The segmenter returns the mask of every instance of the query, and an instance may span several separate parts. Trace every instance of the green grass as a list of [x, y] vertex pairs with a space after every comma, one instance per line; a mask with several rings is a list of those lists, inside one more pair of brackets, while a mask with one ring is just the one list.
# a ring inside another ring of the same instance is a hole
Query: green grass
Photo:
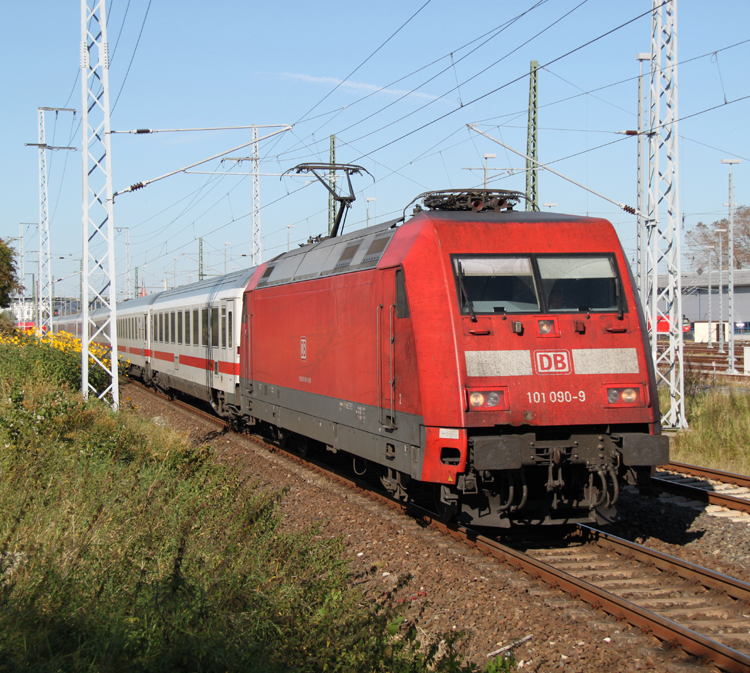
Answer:
[[[746, 439], [750, 434], [750, 393], [744, 386], [732, 383], [726, 384], [711, 377], [698, 376], [688, 372], [685, 381], [685, 411], [689, 429], [672, 435], [670, 446], [670, 460], [743, 474], [750, 474], [750, 458], [746, 446]], [[670, 402], [665, 389], [660, 389], [660, 403], [662, 412]]]
[[279, 505], [284, 495], [245, 481], [233, 469], [213, 461], [209, 447], [194, 446], [184, 437], [141, 418], [131, 411], [111, 412], [102, 402], [86, 402], [38, 365], [27, 376], [6, 344], [0, 351], [0, 672], [15, 671], [301, 671], [469, 671], [477, 668], [461, 662], [453, 633], [430, 643], [418, 643], [415, 628], [399, 617], [396, 602], [364, 596], [343, 557], [342, 540], [321, 538], [315, 528], [296, 534], [282, 529]]

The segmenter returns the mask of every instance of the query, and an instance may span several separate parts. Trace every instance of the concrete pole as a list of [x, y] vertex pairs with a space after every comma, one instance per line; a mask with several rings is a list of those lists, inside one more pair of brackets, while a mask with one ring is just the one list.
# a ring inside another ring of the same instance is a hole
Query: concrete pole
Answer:
[[729, 334], [729, 346], [728, 373], [734, 374], [738, 373], [736, 369], [734, 322], [734, 282], [733, 271], [734, 263], [733, 254], [734, 250], [733, 217], [734, 208], [733, 199], [733, 173], [732, 168], [733, 164], [738, 164], [741, 160], [733, 159], [725, 159], [721, 162], [730, 166], [729, 179], [729, 201], [727, 205], [729, 209], [728, 242], [728, 268], [729, 272], [728, 285]]
[[723, 266], [722, 260], [723, 256], [723, 243], [722, 234], [726, 232], [726, 229], [717, 229], [716, 232], [719, 233], [719, 284], [718, 282], [719, 294], [719, 353], [724, 353], [725, 340], [724, 335], [723, 312], [723, 280], [722, 276]]

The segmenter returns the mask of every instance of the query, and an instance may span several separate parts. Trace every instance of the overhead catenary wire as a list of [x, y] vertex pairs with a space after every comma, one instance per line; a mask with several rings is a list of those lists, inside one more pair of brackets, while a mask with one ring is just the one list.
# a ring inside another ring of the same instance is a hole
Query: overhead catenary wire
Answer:
[[[585, 151], [591, 151], [597, 148], [591, 148], [588, 150]], [[738, 102], [736, 101], [731, 101], [734, 102]], [[741, 100], [740, 98], [739, 100]], [[719, 107], [718, 105], [717, 107]], [[696, 114], [697, 114], [697, 113], [696, 112]], [[343, 142], [343, 141], [342, 140], [342, 142]], [[615, 140], [615, 142], [616, 142], [616, 141]]]

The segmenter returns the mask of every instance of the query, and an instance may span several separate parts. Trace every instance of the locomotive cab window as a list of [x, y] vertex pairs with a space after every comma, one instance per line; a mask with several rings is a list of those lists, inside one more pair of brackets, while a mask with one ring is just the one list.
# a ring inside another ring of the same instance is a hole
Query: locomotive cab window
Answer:
[[539, 312], [540, 305], [531, 258], [527, 256], [500, 256], [478, 255], [476, 256], [454, 256], [452, 260], [460, 306], [462, 314], [491, 314]]
[[564, 256], [539, 256], [537, 260], [547, 312], [612, 312], [624, 310], [624, 299], [620, 290], [621, 285], [617, 272], [614, 258], [610, 256], [598, 255]]
[[550, 313], [622, 312], [627, 310], [614, 255], [530, 255], [453, 255], [452, 262], [461, 313], [465, 315], [481, 314]]

